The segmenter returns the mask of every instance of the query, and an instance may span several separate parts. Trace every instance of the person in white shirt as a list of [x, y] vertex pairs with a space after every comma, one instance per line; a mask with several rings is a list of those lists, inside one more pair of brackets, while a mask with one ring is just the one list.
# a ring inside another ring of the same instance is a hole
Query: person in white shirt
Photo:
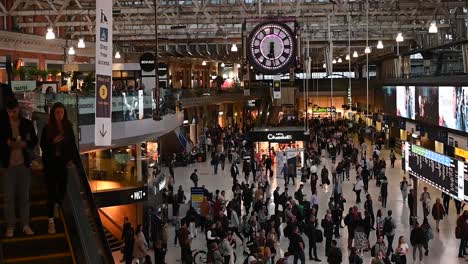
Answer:
[[316, 208], [317, 213], [318, 212], [319, 206], [319, 198], [316, 192], [316, 190], [311, 192], [313, 193], [312, 194], [310, 204], [311, 208]]
[[359, 176], [357, 176], [357, 181], [354, 185], [353, 190], [355, 192], [356, 196], [356, 203], [360, 203], [361, 201], [360, 194], [363, 188], [364, 188], [364, 184], [361, 177]]

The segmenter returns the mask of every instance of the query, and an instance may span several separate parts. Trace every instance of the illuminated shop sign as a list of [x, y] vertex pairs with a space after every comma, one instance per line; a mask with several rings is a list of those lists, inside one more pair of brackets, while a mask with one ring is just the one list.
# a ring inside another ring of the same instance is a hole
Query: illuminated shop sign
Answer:
[[286, 143], [284, 142], [303, 141], [309, 139], [308, 135], [304, 135], [304, 129], [298, 130], [279, 130], [274, 131], [273, 129], [264, 129], [266, 130], [254, 131], [250, 132], [250, 136], [253, 142], [281, 142]]
[[274, 134], [268, 134], [267, 136], [268, 140], [292, 140], [293, 138], [293, 136], [292, 135], [288, 135], [283, 133], [278, 133]]
[[97, 207], [106, 207], [130, 204], [147, 201], [148, 199], [148, 186], [140, 186], [142, 187], [129, 188], [125, 188], [114, 190], [106, 190], [94, 192], [93, 194], [95, 201]]

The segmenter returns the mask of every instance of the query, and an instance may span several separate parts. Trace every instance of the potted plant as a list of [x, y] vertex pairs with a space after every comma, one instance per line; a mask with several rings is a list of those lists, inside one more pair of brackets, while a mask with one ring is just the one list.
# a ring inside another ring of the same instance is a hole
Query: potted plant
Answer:
[[41, 76], [42, 80], [42, 82], [48, 81], [47, 80], [47, 76], [49, 75], [49, 71], [45, 70], [38, 70], [38, 75]]
[[58, 73], [60, 73], [60, 71], [56, 69], [52, 69], [51, 68], [50, 73], [52, 76], [52, 81], [56, 81], [56, 76], [57, 78]]
[[31, 80], [37, 80], [37, 77], [39, 73], [39, 70], [36, 68], [28, 68], [27, 71], [28, 79]]

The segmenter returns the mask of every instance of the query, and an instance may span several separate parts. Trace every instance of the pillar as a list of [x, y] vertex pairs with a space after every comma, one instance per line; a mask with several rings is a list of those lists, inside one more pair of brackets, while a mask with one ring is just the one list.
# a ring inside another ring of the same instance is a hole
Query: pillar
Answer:
[[142, 173], [142, 158], [141, 143], [137, 143], [136, 146], [136, 167], [137, 173], [136, 177], [136, 182], [140, 182], [143, 180]]

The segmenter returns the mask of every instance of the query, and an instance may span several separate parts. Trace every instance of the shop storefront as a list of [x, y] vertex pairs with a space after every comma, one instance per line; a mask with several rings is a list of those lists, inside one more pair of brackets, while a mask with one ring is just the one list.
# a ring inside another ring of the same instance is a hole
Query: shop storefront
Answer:
[[273, 163], [276, 167], [276, 175], [280, 175], [281, 170], [286, 162], [296, 174], [304, 165], [304, 147], [309, 139], [309, 135], [304, 135], [304, 127], [272, 127], [268, 128], [259, 128], [255, 129], [249, 134], [254, 146], [255, 157], [257, 161], [264, 161], [269, 155], [272, 159]]

